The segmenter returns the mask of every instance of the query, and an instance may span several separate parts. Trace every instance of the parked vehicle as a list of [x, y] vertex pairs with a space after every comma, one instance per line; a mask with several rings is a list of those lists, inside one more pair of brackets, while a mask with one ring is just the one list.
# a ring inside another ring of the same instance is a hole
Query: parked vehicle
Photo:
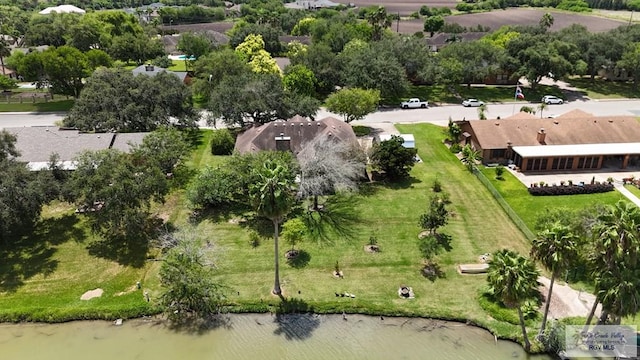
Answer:
[[477, 99], [475, 99], [469, 98], [471, 99], [467, 99], [462, 102], [462, 105], [466, 107], [477, 107], [481, 106], [485, 104], [484, 102]]
[[541, 101], [546, 104], [563, 104], [564, 100], [555, 96], [549, 95], [545, 95], [542, 99]]
[[418, 98], [412, 98], [407, 101], [402, 102], [400, 106], [404, 109], [413, 108], [427, 108], [428, 106], [428, 101], [422, 101]]

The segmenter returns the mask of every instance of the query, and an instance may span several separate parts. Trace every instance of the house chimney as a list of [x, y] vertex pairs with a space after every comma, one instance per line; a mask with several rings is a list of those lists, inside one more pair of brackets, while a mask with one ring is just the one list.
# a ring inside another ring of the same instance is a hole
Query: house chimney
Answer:
[[145, 65], [145, 71], [149, 72], [153, 72], [154, 70], [154, 65], [150, 64], [146, 64], [148, 65]]
[[546, 134], [544, 128], [540, 128], [540, 129], [537, 134], [537, 140], [540, 144], [545, 145]]
[[284, 137], [284, 133], [280, 133], [280, 135], [275, 137], [276, 146], [276, 150], [279, 151], [291, 151], [290, 142], [291, 137], [285, 136]]

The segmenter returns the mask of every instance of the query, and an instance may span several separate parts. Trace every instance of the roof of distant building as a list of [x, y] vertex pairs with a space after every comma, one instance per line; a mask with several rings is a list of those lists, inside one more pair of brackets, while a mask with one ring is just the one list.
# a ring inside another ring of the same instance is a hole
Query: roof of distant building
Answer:
[[77, 13], [82, 14], [86, 13], [86, 11], [82, 9], [72, 5], [60, 5], [58, 6], [45, 8], [45, 9], [39, 12], [39, 14], [43, 14], [44, 15], [49, 14], [53, 12], [58, 13]]
[[143, 74], [151, 77], [156, 75], [162, 72], [165, 72], [176, 75], [180, 80], [184, 82], [188, 74], [187, 72], [171, 71], [161, 67], [153, 65], [141, 65], [131, 71], [134, 75], [138, 75]]

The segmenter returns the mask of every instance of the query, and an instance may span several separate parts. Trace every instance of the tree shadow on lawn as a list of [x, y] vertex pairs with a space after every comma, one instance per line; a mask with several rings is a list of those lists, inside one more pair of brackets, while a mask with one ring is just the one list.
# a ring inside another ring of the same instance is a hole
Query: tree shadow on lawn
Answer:
[[313, 307], [309, 305], [301, 299], [295, 298], [286, 299], [284, 297], [276, 310], [275, 321], [278, 327], [274, 332], [275, 335], [283, 335], [286, 340], [303, 340], [311, 337], [314, 331], [319, 327], [320, 323], [319, 315], [313, 313]]
[[245, 206], [238, 204], [231, 204], [229, 205], [222, 205], [215, 208], [211, 207], [195, 210], [190, 214], [188, 219], [191, 224], [196, 225], [205, 220], [210, 220], [214, 222], [219, 222], [228, 221], [234, 218], [239, 218], [237, 217], [245, 218], [250, 209]]
[[141, 268], [145, 264], [151, 240], [159, 236], [163, 220], [156, 217], [147, 218], [143, 227], [139, 229], [135, 229], [126, 234], [114, 234], [96, 240], [88, 244], [87, 248], [90, 255], [117, 262], [121, 265], [137, 268]]
[[393, 181], [388, 180], [378, 183], [380, 184], [384, 187], [386, 188], [395, 190], [402, 189], [412, 188], [414, 185], [422, 182], [423, 181], [419, 179], [411, 176], [410, 177]]
[[294, 257], [287, 259], [287, 264], [292, 267], [298, 269], [306, 267], [310, 261], [311, 257], [311, 256], [307, 251], [303, 250], [296, 250], [298, 254]]
[[23, 285], [26, 280], [40, 274], [46, 277], [52, 274], [58, 268], [58, 260], [52, 259], [57, 250], [55, 246], [73, 240], [80, 243], [85, 240], [86, 234], [81, 228], [77, 227], [79, 220], [74, 214], [68, 214], [60, 217], [42, 219], [31, 228], [23, 228], [21, 233], [15, 234], [0, 245], [0, 257], [2, 261], [0, 265], [0, 291], [14, 292]]

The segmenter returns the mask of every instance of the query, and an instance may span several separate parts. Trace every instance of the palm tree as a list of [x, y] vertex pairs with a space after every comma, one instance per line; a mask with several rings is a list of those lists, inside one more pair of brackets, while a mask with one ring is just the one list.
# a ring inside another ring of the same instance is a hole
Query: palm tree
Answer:
[[543, 115], [543, 111], [547, 109], [548, 105], [544, 102], [542, 102], [538, 105], [537, 109], [538, 108], [540, 112], [540, 116], [542, 119]]
[[578, 237], [573, 233], [569, 227], [556, 222], [543, 231], [539, 233], [532, 243], [531, 256], [532, 258], [541, 262], [551, 273], [550, 285], [546, 301], [542, 323], [538, 336], [541, 337], [544, 333], [555, 280], [558, 275], [569, 268], [571, 261], [577, 257], [577, 252], [576, 241]]
[[490, 286], [492, 293], [508, 307], [514, 307], [517, 309], [526, 350], [528, 351], [531, 345], [528, 338], [521, 306], [525, 300], [531, 299], [534, 295], [538, 285], [537, 280], [539, 273], [532, 261], [511, 250], [503, 249], [493, 254], [489, 267], [487, 280]]
[[267, 160], [261, 168], [254, 170], [258, 180], [251, 188], [251, 196], [257, 212], [260, 215], [270, 219], [273, 223], [274, 227], [275, 269], [275, 279], [273, 293], [276, 295], [282, 295], [279, 278], [279, 248], [278, 239], [279, 231], [278, 226], [289, 212], [294, 201], [294, 193], [292, 189], [294, 182], [294, 177], [287, 167], [272, 160]]
[[378, 41], [382, 38], [383, 32], [385, 29], [390, 27], [392, 22], [391, 17], [387, 13], [386, 9], [382, 6], [377, 6], [379, 7], [369, 10], [365, 15], [365, 19], [372, 27], [372, 41]]
[[487, 111], [488, 113], [488, 109], [486, 104], [483, 104], [479, 106], [477, 110], [478, 114], [480, 120], [485, 120], [487, 119], [486, 114]]
[[461, 160], [466, 166], [471, 173], [475, 167], [476, 163], [482, 159], [480, 155], [480, 151], [475, 150], [468, 144], [462, 148], [462, 156]]
[[[625, 201], [620, 201], [615, 204], [607, 206], [602, 214], [598, 216], [592, 230], [594, 238], [593, 247], [589, 255], [589, 259], [593, 268], [594, 282], [596, 290], [596, 302], [602, 303], [602, 312], [599, 323], [605, 323], [611, 315], [616, 324], [622, 317], [635, 314], [640, 310], [640, 292], [638, 291], [640, 279], [637, 275], [640, 271], [640, 210], [632, 203]], [[594, 307], [586, 322], [588, 326], [593, 316]]]

